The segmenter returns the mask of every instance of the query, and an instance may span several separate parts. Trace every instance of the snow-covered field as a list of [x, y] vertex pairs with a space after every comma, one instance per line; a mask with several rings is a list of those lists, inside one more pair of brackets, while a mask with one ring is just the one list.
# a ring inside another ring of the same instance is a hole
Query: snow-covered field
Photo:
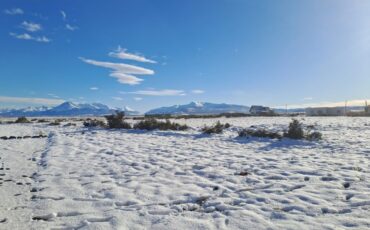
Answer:
[[[17, 136], [47, 134], [48, 138], [30, 139], [0, 140], [0, 163], [5, 163], [0, 173], [0, 229], [370, 229], [370, 118], [335, 118], [303, 118], [306, 125], [314, 124], [323, 135], [323, 140], [319, 142], [295, 141], [291, 140], [245, 139], [236, 138], [238, 128], [254, 125], [272, 128], [287, 128], [290, 118], [237, 118], [176, 120], [191, 126], [192, 130], [182, 132], [166, 131], [88, 130], [79, 125], [75, 127], [48, 126], [44, 124], [0, 124], [0, 136]], [[200, 134], [199, 128], [206, 124], [211, 124], [218, 120], [234, 125], [222, 135], [206, 136]]]

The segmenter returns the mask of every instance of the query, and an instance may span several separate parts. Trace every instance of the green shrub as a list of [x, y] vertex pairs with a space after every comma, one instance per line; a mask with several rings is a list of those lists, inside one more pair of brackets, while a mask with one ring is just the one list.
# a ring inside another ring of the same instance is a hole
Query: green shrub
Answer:
[[286, 132], [284, 133], [284, 137], [285, 137], [293, 139], [304, 139], [312, 141], [322, 140], [322, 135], [320, 132], [316, 131], [312, 131], [312, 130], [314, 127], [313, 125], [309, 125], [305, 128], [307, 128], [306, 132], [303, 128], [303, 124], [297, 120], [295, 119], [293, 119], [291, 123], [289, 125], [288, 132]]
[[83, 123], [84, 127], [106, 127], [106, 125], [103, 121], [99, 120], [95, 120], [97, 119], [93, 120], [88, 120]]
[[112, 115], [105, 116], [106, 119], [108, 124], [108, 128], [115, 129], [130, 129], [132, 128], [130, 124], [124, 121], [125, 112], [116, 112], [116, 114], [112, 114]]
[[265, 129], [244, 129], [238, 132], [238, 134], [239, 137], [253, 137], [264, 138], [281, 139], [282, 137], [282, 135], [277, 132], [265, 130]]
[[189, 128], [187, 125], [181, 125], [177, 123], [171, 122], [171, 121], [167, 119], [165, 122], [156, 120], [155, 118], [147, 118], [135, 124], [134, 127], [135, 129], [148, 130], [157, 130], [155, 129], [162, 130], [175, 130], [180, 131], [185, 130]]
[[292, 139], [304, 139], [305, 137], [303, 129], [303, 124], [296, 119], [293, 119], [291, 123], [289, 125], [288, 132], [284, 133], [284, 137], [286, 137]]
[[18, 117], [16, 121], [14, 122], [17, 123], [30, 123], [30, 122], [26, 117], [22, 116], [23, 117]]
[[222, 133], [224, 129], [231, 127], [231, 125], [229, 123], [221, 124], [219, 120], [215, 125], [211, 126], [207, 126], [203, 127], [201, 131], [205, 134], [220, 134]]
[[44, 123], [48, 121], [45, 119], [38, 119], [37, 122], [40, 123]]

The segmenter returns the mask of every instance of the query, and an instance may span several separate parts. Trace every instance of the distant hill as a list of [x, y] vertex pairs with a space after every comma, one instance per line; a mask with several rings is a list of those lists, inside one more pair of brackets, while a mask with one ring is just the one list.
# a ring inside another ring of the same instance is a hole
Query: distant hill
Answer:
[[[305, 113], [306, 109], [307, 108], [294, 108], [288, 109], [288, 111], [285, 110], [287, 109], [279, 108], [275, 108], [272, 110], [276, 113], [281, 114], [285, 114], [286, 112], [291, 113]], [[364, 110], [364, 106], [348, 106], [347, 109], [347, 111], [362, 111]], [[336, 108], [345, 108], [340, 106]], [[319, 106], [318, 108], [320, 108]]]
[[6, 109], [0, 110], [0, 116], [5, 117], [33, 116], [89, 116], [87, 115], [94, 116], [105, 115], [114, 113], [116, 111], [124, 111], [128, 115], [135, 115], [139, 113], [127, 107], [122, 108], [112, 108], [100, 103], [84, 103], [82, 104], [70, 102], [65, 102], [55, 107], [44, 107], [46, 106], [38, 107], [29, 107], [21, 109]]
[[226, 104], [219, 104], [203, 102], [193, 102], [183, 105], [176, 105], [168, 107], [162, 107], [151, 110], [145, 113], [147, 115], [161, 115], [165, 114], [174, 115], [191, 115], [210, 114], [233, 113], [249, 113], [249, 107], [240, 105]]

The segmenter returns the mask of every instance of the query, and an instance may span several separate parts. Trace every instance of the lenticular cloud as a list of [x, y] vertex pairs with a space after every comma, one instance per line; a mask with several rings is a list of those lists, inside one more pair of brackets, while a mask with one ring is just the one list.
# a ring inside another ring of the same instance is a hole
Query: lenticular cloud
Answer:
[[148, 59], [143, 56], [136, 54], [134, 54], [126, 52], [127, 50], [122, 48], [119, 46], [117, 50], [115, 52], [111, 52], [110, 51], [109, 56], [114, 57], [121, 59], [131, 60], [140, 62], [153, 63], [153, 64], [156, 63], [155, 61]]
[[[154, 71], [149, 69], [133, 65], [123, 63], [119, 63], [99, 61], [83, 58], [79, 58], [86, 63], [89, 64], [105, 68], [111, 69], [113, 71], [108, 75], [117, 79], [119, 83], [123, 84], [134, 85], [140, 84], [144, 80], [134, 75], [153, 75]], [[156, 63], [156, 62], [145, 58], [145, 57], [133, 54], [127, 53], [125, 52], [126, 50], [119, 47], [117, 51], [109, 53], [109, 56], [118, 58], [150, 63]]]

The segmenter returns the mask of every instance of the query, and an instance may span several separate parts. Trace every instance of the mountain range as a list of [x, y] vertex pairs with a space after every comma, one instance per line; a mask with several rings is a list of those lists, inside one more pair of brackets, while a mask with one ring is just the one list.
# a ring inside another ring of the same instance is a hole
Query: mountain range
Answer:
[[65, 102], [61, 104], [54, 107], [47, 107], [43, 106], [39, 107], [29, 107], [21, 109], [0, 109], [0, 116], [5, 117], [31, 116], [89, 116], [87, 115], [93, 116], [97, 116], [111, 114], [117, 111], [122, 111], [129, 115], [134, 115], [138, 114], [138, 112], [127, 107], [121, 108], [112, 108], [100, 103], [81, 103]]
[[[29, 107], [21, 109], [0, 109], [0, 117], [39, 116], [99, 116], [111, 114], [117, 111], [123, 111], [127, 115], [139, 115], [140, 113], [128, 107], [120, 108], [113, 108], [100, 103], [81, 103], [65, 102], [54, 107], [48, 107], [44, 106], [38, 107]], [[191, 102], [190, 104], [178, 105], [153, 109], [145, 113], [147, 115], [209, 115], [227, 113], [249, 113], [250, 107], [241, 105], [227, 104], [223, 103], [221, 104], [202, 102]], [[288, 109], [289, 113], [302, 113], [306, 110], [303, 108], [297, 108], [293, 109]], [[363, 110], [363, 107], [352, 106], [347, 108], [349, 110]], [[284, 109], [272, 109], [277, 113], [284, 114], [288, 112]]]
[[183, 105], [176, 105], [168, 107], [162, 107], [155, 109], [146, 112], [147, 115], [161, 115], [165, 114], [180, 115], [184, 115], [205, 114], [210, 114], [233, 113], [249, 113], [249, 107], [240, 105], [226, 104], [222, 103], [222, 104], [209, 103], [205, 102], [193, 102]]

